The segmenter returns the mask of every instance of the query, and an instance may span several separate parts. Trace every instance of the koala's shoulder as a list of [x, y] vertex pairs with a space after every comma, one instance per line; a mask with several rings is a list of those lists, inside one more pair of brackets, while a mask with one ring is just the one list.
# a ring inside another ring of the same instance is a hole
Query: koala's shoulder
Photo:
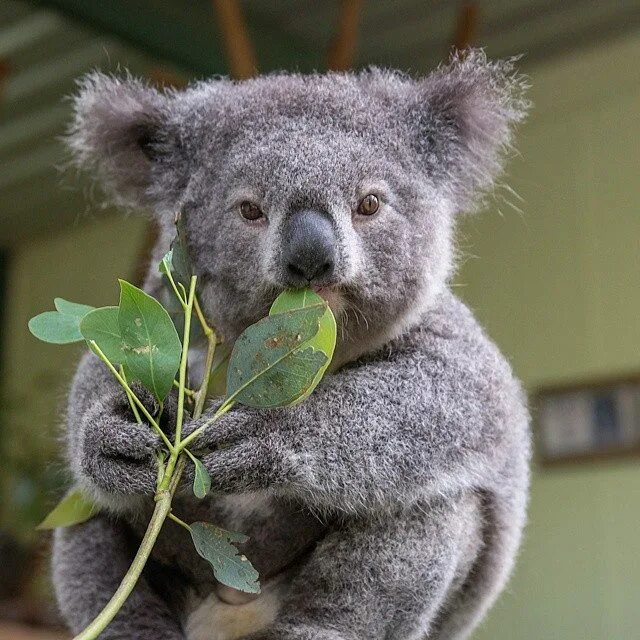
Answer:
[[519, 404], [524, 402], [522, 389], [508, 361], [484, 330], [469, 308], [449, 291], [444, 291], [430, 309], [424, 313], [419, 322], [368, 358], [382, 369], [393, 368], [402, 378], [416, 380], [426, 377], [455, 382], [458, 387], [469, 386], [485, 388], [487, 392], [500, 394], [515, 399]]

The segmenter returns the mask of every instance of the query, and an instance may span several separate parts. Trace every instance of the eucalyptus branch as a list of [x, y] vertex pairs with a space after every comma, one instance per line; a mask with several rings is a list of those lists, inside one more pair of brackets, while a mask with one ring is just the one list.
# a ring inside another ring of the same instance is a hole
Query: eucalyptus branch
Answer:
[[93, 621], [79, 634], [75, 636], [74, 640], [95, 640], [114, 618], [122, 607], [134, 588], [150, 556], [164, 522], [170, 512], [173, 493], [168, 490], [157, 495], [155, 509], [139, 548], [133, 561], [115, 593], [107, 604]]
[[181, 358], [179, 372], [179, 383], [178, 404], [175, 431], [175, 447], [179, 445], [181, 438], [182, 427], [184, 416], [184, 400], [186, 377], [192, 312], [194, 302], [197, 277], [193, 275], [190, 282], [190, 288], [184, 312], [185, 317]]
[[[166, 519], [170, 519], [190, 532], [196, 551], [211, 564], [215, 577], [224, 584], [251, 593], [259, 592], [258, 573], [246, 558], [239, 572], [236, 562], [238, 551], [234, 544], [245, 537], [204, 522], [186, 523], [172, 512], [172, 502], [189, 459], [194, 467], [193, 494], [203, 499], [211, 489], [211, 479], [203, 463], [186, 448], [238, 402], [257, 407], [288, 406], [310, 394], [329, 364], [335, 343], [335, 321], [325, 302], [309, 290], [283, 292], [275, 301], [269, 316], [247, 329], [245, 339], [237, 342], [230, 356], [227, 384], [228, 394], [212, 416], [184, 439], [185, 397], [190, 399], [192, 421], [202, 417], [211, 378], [217, 342], [216, 333], [207, 321], [196, 295], [197, 276], [186, 276], [190, 269], [181, 269], [181, 280], [174, 279], [171, 270], [186, 264], [184, 249], [178, 244], [163, 258], [160, 269], [167, 276], [185, 314], [182, 341], [168, 312], [153, 296], [121, 279], [120, 306], [95, 308], [56, 299], [56, 312], [46, 312], [30, 320], [29, 328], [36, 337], [54, 344], [84, 341], [102, 361], [125, 391], [135, 419], [140, 424], [143, 416], [160, 437], [166, 448], [156, 453], [157, 471], [154, 511], [135, 558], [110, 601], [89, 625], [74, 640], [95, 640], [113, 619], [135, 587]], [[46, 518], [43, 529], [82, 523], [96, 514], [97, 507], [76, 487]], [[194, 312], [207, 339], [204, 371], [198, 390], [187, 389], [190, 332]], [[177, 387], [177, 407], [174, 442], [170, 441], [159, 425], [164, 400], [173, 387]], [[154, 418], [129, 385], [128, 375], [141, 383], [158, 401], [160, 412]], [[189, 279], [189, 292], [182, 283]]]

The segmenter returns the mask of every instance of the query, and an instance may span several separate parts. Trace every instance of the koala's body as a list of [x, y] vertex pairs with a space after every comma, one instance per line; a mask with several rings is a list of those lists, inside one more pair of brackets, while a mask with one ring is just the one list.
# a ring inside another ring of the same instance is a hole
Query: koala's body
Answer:
[[[167, 521], [146, 572], [125, 607], [101, 637], [138, 640], [354, 640], [466, 638], [502, 590], [512, 567], [524, 523], [528, 484], [529, 430], [525, 396], [505, 360], [447, 285], [453, 268], [455, 216], [474, 207], [498, 174], [515, 125], [524, 115], [523, 83], [508, 62], [491, 63], [474, 51], [421, 80], [375, 69], [357, 74], [273, 75], [239, 83], [214, 79], [178, 93], [162, 94], [138, 82], [93, 74], [81, 84], [70, 142], [79, 165], [92, 169], [116, 204], [152, 210], [162, 228], [157, 257], [167, 249], [176, 212], [181, 211], [206, 313], [229, 342], [266, 312], [277, 293], [288, 287], [310, 285], [328, 300], [338, 318], [339, 336], [332, 370], [305, 403], [283, 410], [234, 409], [196, 442], [213, 482], [213, 494], [198, 502], [185, 487], [176, 500], [176, 512], [185, 520], [207, 520], [251, 536], [242, 549], [261, 573], [262, 593], [253, 600], [216, 583], [208, 565], [193, 551], [179, 526]], [[96, 357], [86, 355], [75, 377], [68, 407], [68, 458], [77, 481], [105, 507], [103, 514], [82, 525], [56, 532], [53, 575], [60, 607], [75, 632], [93, 618], [115, 590], [133, 556], [153, 506], [155, 436], [128, 416], [125, 397]], [[146, 287], [157, 292], [159, 277], [151, 268]]]

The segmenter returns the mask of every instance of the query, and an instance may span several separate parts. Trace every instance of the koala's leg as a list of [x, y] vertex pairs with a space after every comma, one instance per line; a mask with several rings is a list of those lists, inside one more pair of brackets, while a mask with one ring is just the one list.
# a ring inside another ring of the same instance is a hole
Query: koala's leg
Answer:
[[[57, 530], [54, 538], [53, 569], [56, 595], [61, 612], [74, 633], [79, 632], [90, 623], [112, 596], [129, 566], [133, 556], [124, 531], [118, 523], [110, 520], [105, 516], [99, 516], [83, 524]], [[185, 640], [180, 625], [165, 603], [151, 588], [143, 576], [118, 615], [100, 636], [102, 640]]]
[[481, 547], [480, 500], [474, 495], [468, 494], [454, 499], [439, 499], [428, 504], [420, 504], [399, 514], [389, 514], [374, 521], [353, 520], [334, 530], [318, 545], [295, 579], [275, 623], [265, 630], [249, 636], [247, 640], [420, 640], [428, 637], [431, 629], [452, 591], [463, 582]]
[[473, 629], [477, 626], [502, 590], [512, 568], [520, 540], [522, 515], [518, 512], [525, 507], [520, 501], [521, 491], [514, 487], [514, 493], [509, 495], [508, 491], [501, 496], [486, 494], [482, 496], [483, 526], [482, 536], [483, 544], [480, 554], [468, 572], [468, 576], [464, 584], [447, 603], [446, 610], [434, 626], [432, 635], [439, 640], [468, 638]]

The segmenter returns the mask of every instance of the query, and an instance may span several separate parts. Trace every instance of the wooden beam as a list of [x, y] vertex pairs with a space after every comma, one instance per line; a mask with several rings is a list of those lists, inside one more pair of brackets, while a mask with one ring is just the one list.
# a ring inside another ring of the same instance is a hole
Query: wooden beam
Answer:
[[7, 58], [36, 44], [40, 41], [55, 34], [64, 24], [62, 18], [57, 14], [47, 11], [38, 10], [23, 18], [14, 21], [7, 27], [3, 27], [0, 31], [0, 57]]
[[328, 66], [330, 70], [337, 71], [344, 71], [350, 69], [354, 65], [356, 57], [359, 26], [363, 4], [363, 0], [343, 0], [341, 13], [339, 18], [337, 34], [330, 49], [328, 57]]
[[456, 28], [453, 44], [458, 51], [463, 51], [471, 47], [475, 42], [477, 35], [479, 19], [479, 6], [475, 3], [467, 3], [461, 7]]
[[109, 56], [117, 60], [123, 53], [122, 49], [108, 41], [93, 38], [55, 57], [46, 59], [40, 64], [30, 66], [14, 77], [5, 94], [6, 101], [10, 102], [29, 98], [49, 86], [58, 86], [62, 80], [74, 78], [91, 68], [101, 63], [108, 61]]
[[182, 75], [163, 67], [154, 67], [148, 72], [148, 76], [152, 82], [161, 88], [170, 88], [181, 89], [187, 86], [188, 82]]
[[55, 175], [57, 171], [56, 167], [64, 158], [63, 146], [58, 142], [54, 140], [45, 142], [32, 149], [23, 152], [11, 157], [0, 173], [0, 190], [7, 188], [16, 183], [33, 179], [47, 173]]
[[224, 42], [225, 52], [227, 62], [231, 76], [236, 79], [246, 79], [257, 75], [257, 66], [255, 54], [238, 0], [212, 0], [217, 15], [220, 28]]
[[[33, 146], [34, 140], [51, 139], [56, 135], [61, 134], [70, 117], [68, 105], [62, 104], [52, 106], [48, 104], [43, 108], [33, 110], [21, 116], [8, 119], [6, 121], [0, 120], [0, 164], [7, 155], [28, 146]], [[0, 79], [0, 107], [2, 104], [2, 83]]]

